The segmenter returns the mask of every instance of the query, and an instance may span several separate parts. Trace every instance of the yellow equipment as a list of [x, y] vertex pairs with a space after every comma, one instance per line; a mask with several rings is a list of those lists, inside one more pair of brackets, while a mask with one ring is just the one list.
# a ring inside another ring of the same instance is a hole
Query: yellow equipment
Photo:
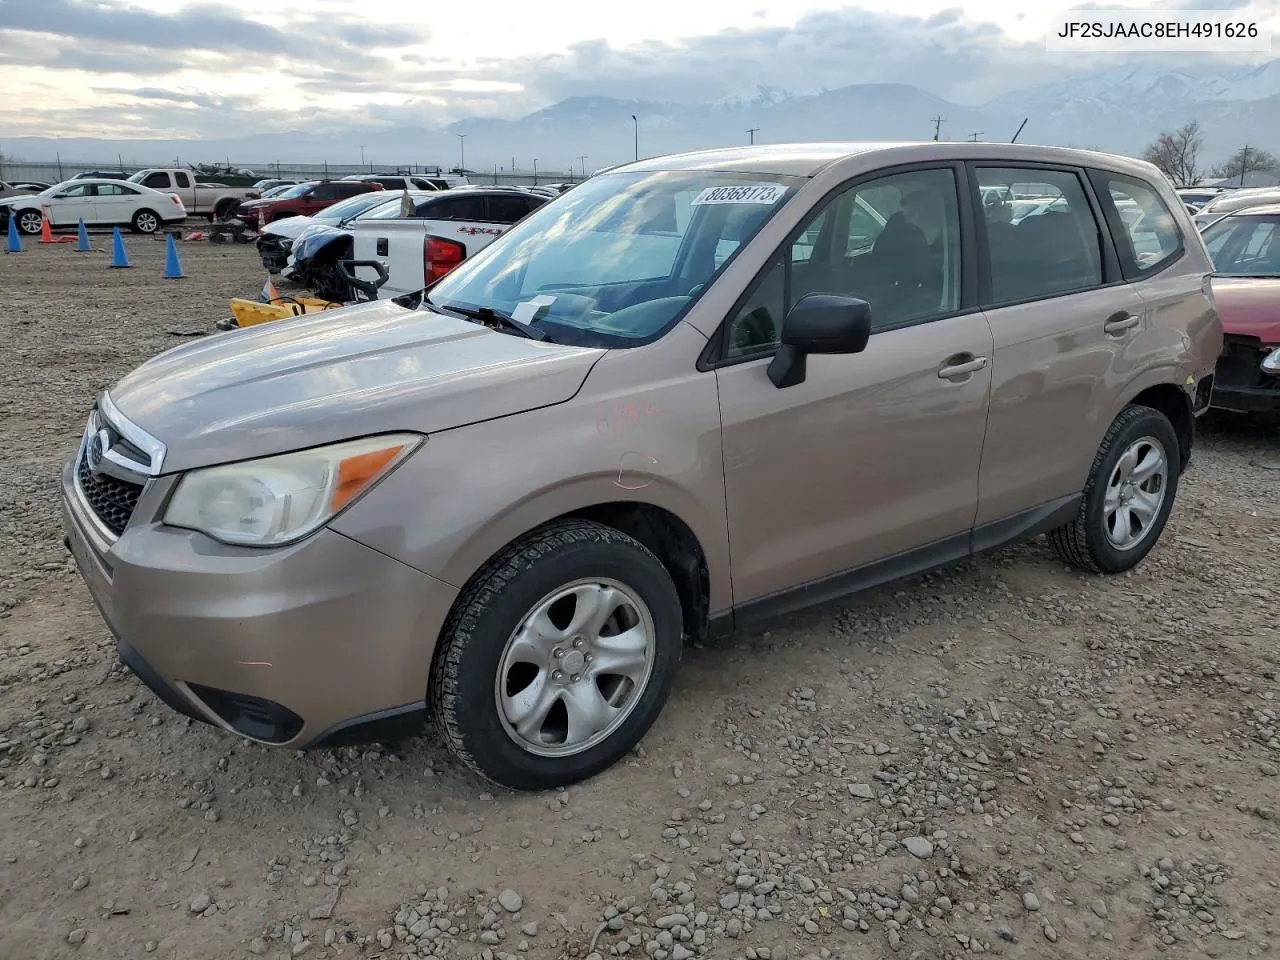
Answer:
[[229, 302], [235, 325], [239, 327], [247, 327], [277, 320], [339, 308], [346, 304], [308, 296], [293, 297], [283, 296], [268, 302], [238, 298], [233, 298]]

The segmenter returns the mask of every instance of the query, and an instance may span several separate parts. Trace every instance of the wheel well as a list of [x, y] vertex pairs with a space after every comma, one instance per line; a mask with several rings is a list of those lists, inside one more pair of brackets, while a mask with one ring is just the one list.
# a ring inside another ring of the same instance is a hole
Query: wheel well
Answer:
[[586, 519], [611, 527], [634, 538], [654, 553], [666, 568], [674, 583], [682, 606], [685, 634], [689, 641], [696, 642], [704, 638], [707, 630], [709, 599], [709, 573], [704, 552], [694, 533], [680, 518], [665, 509], [647, 504], [618, 502], [595, 505], [557, 519]]
[[215, 217], [219, 219], [229, 219], [231, 214], [239, 205], [239, 201], [231, 198], [224, 198], [216, 203], [214, 211]]
[[1178, 437], [1181, 463], [1184, 467], [1189, 460], [1194, 434], [1194, 416], [1191, 409], [1191, 402], [1184, 391], [1171, 384], [1159, 384], [1146, 389], [1133, 398], [1131, 403], [1151, 407], [1161, 412], [1170, 420]]

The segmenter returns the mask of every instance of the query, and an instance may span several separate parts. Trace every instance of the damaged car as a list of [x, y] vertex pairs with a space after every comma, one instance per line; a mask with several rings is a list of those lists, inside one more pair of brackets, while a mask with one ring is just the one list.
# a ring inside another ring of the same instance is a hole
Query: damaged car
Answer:
[[1204, 229], [1200, 234], [1215, 266], [1211, 286], [1224, 330], [1224, 347], [1216, 367], [1210, 406], [1227, 412], [1280, 418], [1280, 203], [1230, 213]]
[[379, 202], [365, 205], [363, 209], [349, 212], [338, 220], [315, 218], [300, 231], [289, 246], [286, 265], [281, 271], [281, 275], [310, 289], [322, 298], [341, 301], [352, 299], [348, 282], [337, 268], [338, 261], [350, 258], [352, 253], [352, 236], [355, 222], [371, 218], [396, 219], [412, 215], [418, 204], [436, 191], [409, 191], [399, 190], [365, 195], [363, 199], [376, 197]]
[[[431, 260], [432, 245], [448, 244], [454, 251], [447, 264], [452, 265], [481, 248], [549, 199], [517, 188], [467, 186], [448, 191], [411, 191], [335, 226], [315, 225], [294, 241], [290, 264], [282, 273], [324, 298], [347, 301], [358, 298], [347, 273], [339, 264], [355, 256], [357, 260], [378, 259], [384, 261], [394, 283], [402, 283], [406, 277], [416, 277], [409, 284], [413, 293], [427, 284], [424, 264]], [[445, 238], [457, 232], [465, 233], [467, 245]], [[406, 253], [416, 251], [417, 262], [408, 266], [402, 262]], [[366, 250], [369, 238], [377, 234], [373, 249]], [[424, 247], [424, 236], [430, 239]]]
[[301, 215], [281, 218], [265, 225], [260, 231], [256, 244], [263, 265], [270, 274], [279, 274], [285, 268], [294, 244], [303, 232], [314, 226], [336, 226], [399, 197], [399, 193], [376, 190], [357, 194], [311, 215]]

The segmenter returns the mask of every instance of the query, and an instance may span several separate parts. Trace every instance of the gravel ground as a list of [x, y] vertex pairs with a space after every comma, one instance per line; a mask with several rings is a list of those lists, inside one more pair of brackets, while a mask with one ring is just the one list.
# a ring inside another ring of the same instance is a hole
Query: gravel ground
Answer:
[[1039, 540], [709, 647], [691, 650], [666, 712], [634, 756], [590, 783], [540, 796], [497, 792], [455, 768], [432, 734], [404, 744], [301, 755], [257, 748], [174, 715], [117, 664], [109, 638], [60, 543], [54, 499], [57, 462], [75, 443], [94, 393], [135, 364], [226, 315], [225, 298], [254, 293], [263, 280], [252, 249], [185, 245], [186, 281], [162, 281], [163, 244], [131, 239], [132, 270], [108, 270], [106, 256], [38, 246], [0, 260], [6, 378], [0, 395], [0, 743], [0, 958], [473, 957], [804, 960], [898, 956], [921, 960], [985, 953], [1011, 957], [1255, 957], [1272, 953], [1280, 898], [1280, 684], [1277, 680], [1280, 440], [1276, 432], [1222, 419], [1207, 422], [1163, 543], [1135, 573], [1110, 579], [1068, 571]]

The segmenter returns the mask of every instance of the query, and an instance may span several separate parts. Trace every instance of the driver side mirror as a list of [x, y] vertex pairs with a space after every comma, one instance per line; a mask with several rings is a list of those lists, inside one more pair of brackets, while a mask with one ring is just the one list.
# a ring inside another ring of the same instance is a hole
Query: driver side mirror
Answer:
[[844, 354], [859, 353], [865, 349], [871, 332], [871, 308], [867, 302], [859, 299], [825, 294], [812, 294], [802, 298], [792, 308], [783, 322], [779, 348], [768, 368], [769, 378], [778, 389], [802, 383], [806, 376], [806, 358], [808, 354]]

